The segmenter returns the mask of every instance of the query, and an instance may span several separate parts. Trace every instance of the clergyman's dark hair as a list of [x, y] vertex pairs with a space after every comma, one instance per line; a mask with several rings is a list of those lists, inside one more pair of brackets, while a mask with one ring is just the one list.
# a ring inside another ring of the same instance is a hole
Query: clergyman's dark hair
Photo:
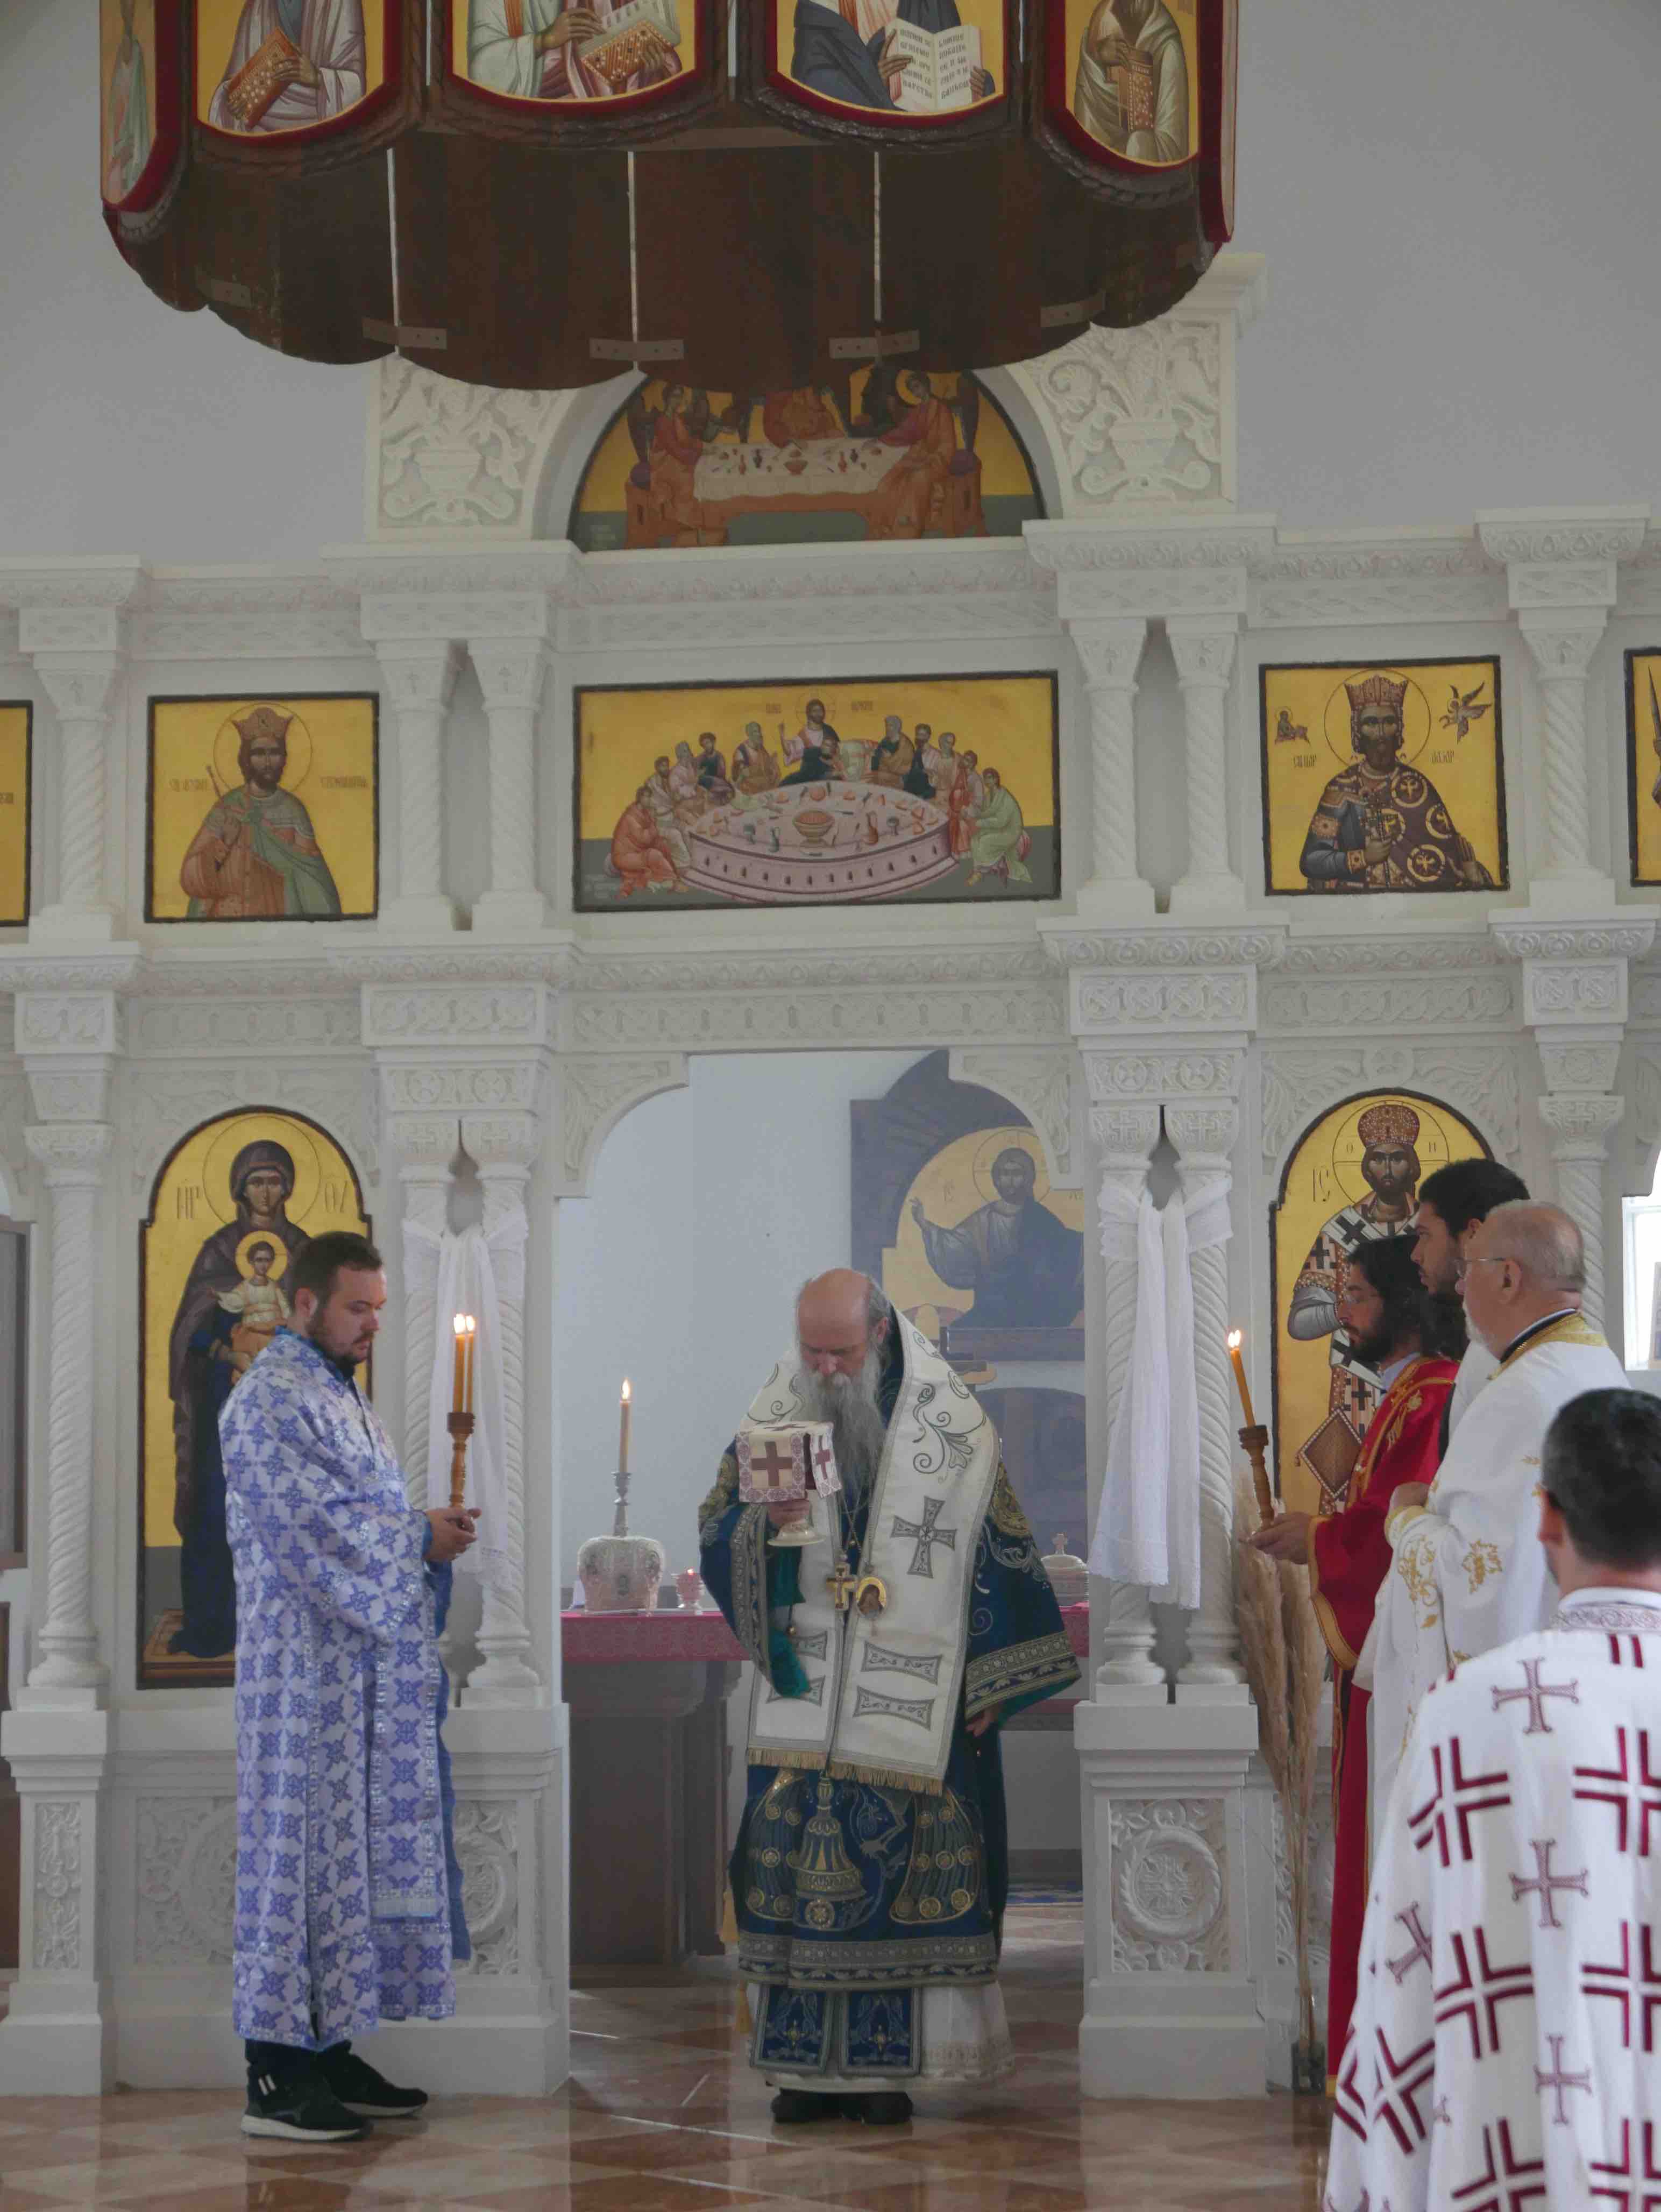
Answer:
[[1412, 1259], [1413, 1238], [1403, 1235], [1365, 1241], [1347, 1256], [1344, 1265], [1359, 1272], [1383, 1301], [1385, 1326], [1393, 1344], [1415, 1335], [1425, 1354], [1436, 1354], [1446, 1349], [1440, 1340], [1444, 1324]]
[[381, 1255], [366, 1237], [350, 1231], [329, 1231], [308, 1240], [289, 1269], [285, 1287], [292, 1304], [301, 1289], [314, 1294], [320, 1307], [328, 1301], [336, 1276], [343, 1269], [370, 1272], [381, 1270], [384, 1263]]
[[1527, 1186], [1516, 1172], [1491, 1159], [1476, 1158], [1453, 1162], [1433, 1172], [1419, 1187], [1418, 1200], [1429, 1203], [1452, 1236], [1457, 1238], [1474, 1222], [1482, 1221], [1497, 1205], [1529, 1199]]
[[1561, 1407], [1546, 1433], [1543, 1451], [1543, 1487], [1560, 1510], [1576, 1552], [1590, 1565], [1630, 1570], [1661, 1565], [1661, 1401], [1646, 1392], [1624, 1388], [1585, 1392]]

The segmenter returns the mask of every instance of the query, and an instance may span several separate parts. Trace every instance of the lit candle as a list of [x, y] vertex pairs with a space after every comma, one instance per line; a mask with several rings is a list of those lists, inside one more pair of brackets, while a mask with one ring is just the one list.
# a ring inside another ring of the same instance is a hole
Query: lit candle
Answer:
[[620, 1403], [619, 1472], [628, 1473], [632, 1408], [632, 1396], [629, 1381], [625, 1377], [621, 1386]]
[[452, 1396], [452, 1411], [458, 1413], [464, 1411], [466, 1316], [458, 1313], [454, 1316], [455, 1352]]
[[1236, 1328], [1228, 1334], [1227, 1343], [1234, 1372], [1246, 1427], [1253, 1427], [1257, 1425], [1242, 1356], [1243, 1333]]
[[476, 1322], [472, 1315], [464, 1316], [464, 1396], [463, 1410], [470, 1413], [473, 1412]]

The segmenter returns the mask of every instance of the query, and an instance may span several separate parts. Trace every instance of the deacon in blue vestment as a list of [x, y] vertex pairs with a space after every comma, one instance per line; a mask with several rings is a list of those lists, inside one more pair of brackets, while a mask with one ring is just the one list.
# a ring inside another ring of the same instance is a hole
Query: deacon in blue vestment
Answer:
[[772, 1429], [829, 1422], [841, 1494], [814, 1500], [805, 1547], [769, 1547], [773, 1531], [809, 1514], [803, 1504], [743, 1503], [736, 1439], [700, 1514], [702, 1576], [756, 1668], [749, 1720], [749, 1793], [731, 1866], [741, 1970], [751, 1985], [755, 2023], [751, 2061], [778, 2089], [773, 2115], [785, 2123], [846, 2115], [882, 2124], [909, 2117], [911, 2085], [993, 2080], [1014, 2063], [996, 1977], [1009, 1873], [998, 1724], [1025, 1706], [1064, 1690], [1079, 1677], [1054, 1595], [1001, 1463], [997, 1432], [962, 1379], [865, 1275], [839, 1269], [807, 1285], [797, 1304], [797, 1345], [774, 1369], [747, 1417]]
[[449, 1764], [441, 1737], [447, 1682], [435, 1645], [449, 1600], [452, 1561], [474, 1540], [473, 1510], [413, 1508], [388, 1437], [354, 1379], [375, 1337], [387, 1289], [379, 1254], [360, 1236], [330, 1231], [306, 1243], [286, 1278], [294, 1316], [230, 1391], [220, 1423], [237, 1602], [236, 1692], [239, 1842], [233, 1941], [233, 2025], [245, 2039], [250, 2084], [244, 2133], [327, 2143], [360, 2138], [371, 2118], [408, 2118], [427, 2104], [424, 2092], [396, 2087], [351, 2049], [349, 2039], [390, 2019], [448, 2017], [455, 2009], [452, 1960], [469, 1956], [453, 1841]]

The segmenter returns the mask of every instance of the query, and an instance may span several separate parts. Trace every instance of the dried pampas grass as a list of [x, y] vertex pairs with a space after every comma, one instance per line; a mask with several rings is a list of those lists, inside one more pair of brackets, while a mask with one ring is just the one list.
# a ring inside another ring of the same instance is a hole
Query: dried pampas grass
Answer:
[[[1314, 2044], [1313, 1992], [1309, 1955], [1313, 1814], [1318, 1765], [1317, 1727], [1325, 1674], [1326, 1650], [1310, 1599], [1307, 1570], [1240, 1546], [1237, 1613], [1244, 1665], [1260, 1716], [1260, 1748], [1283, 1813], [1298, 1970], [1301, 2039], [1306, 2053]], [[1257, 1524], [1258, 1509], [1249, 1478], [1240, 1473], [1236, 1480], [1236, 1527], [1247, 1530]]]

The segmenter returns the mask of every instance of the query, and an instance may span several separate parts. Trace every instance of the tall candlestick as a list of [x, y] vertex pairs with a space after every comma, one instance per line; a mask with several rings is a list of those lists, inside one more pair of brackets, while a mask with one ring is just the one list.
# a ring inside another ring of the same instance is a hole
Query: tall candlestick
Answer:
[[1257, 1425], [1242, 1356], [1243, 1333], [1236, 1328], [1228, 1333], [1227, 1342], [1235, 1376], [1246, 1427], [1252, 1427]]
[[625, 1377], [621, 1386], [620, 1403], [619, 1472], [628, 1473], [632, 1413], [632, 1397], [630, 1382]]
[[467, 1316], [458, 1313], [453, 1318], [455, 1342], [452, 1411], [458, 1413], [464, 1409], [465, 1370], [465, 1336]]

